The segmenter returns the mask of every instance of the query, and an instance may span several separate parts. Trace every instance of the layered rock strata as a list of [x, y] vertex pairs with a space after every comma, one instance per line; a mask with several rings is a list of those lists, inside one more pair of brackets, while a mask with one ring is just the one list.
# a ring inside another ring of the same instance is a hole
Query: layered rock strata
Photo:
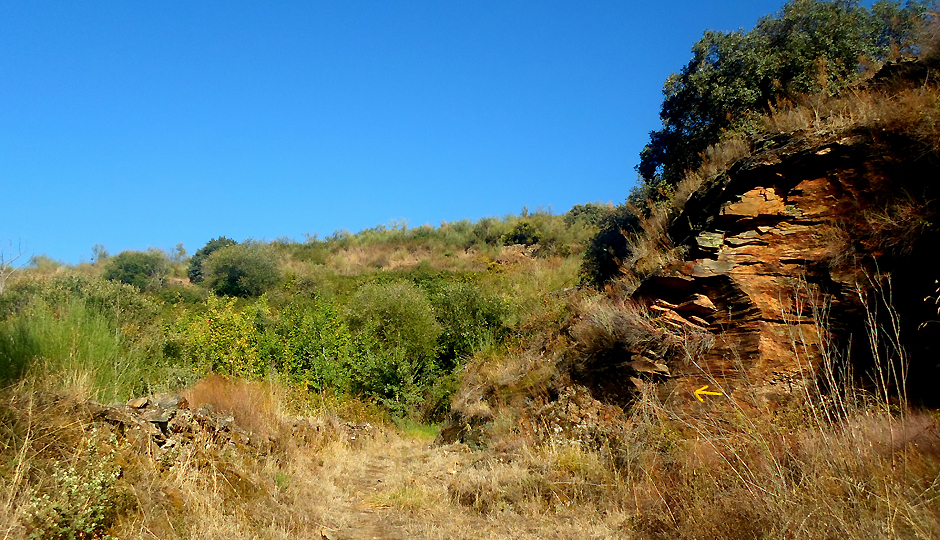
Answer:
[[[809, 142], [805, 139], [769, 141], [766, 146], [696, 192], [667, 231], [682, 258], [642, 281], [634, 296], [677, 333], [707, 333], [714, 337], [714, 345], [702, 358], [675, 359], [669, 364], [678, 381], [668, 386], [673, 394], [677, 384], [691, 387], [707, 381], [721, 385], [726, 392], [748, 391], [771, 403], [799, 394], [826, 355], [859, 355], [859, 350], [850, 350], [850, 341], [864, 342], [864, 305], [873, 289], [887, 290], [887, 278], [902, 276], [906, 298], [896, 299], [914, 324], [926, 315], [917, 305], [931, 289], [934, 276], [927, 268], [913, 268], [936, 248], [934, 228], [922, 215], [895, 216], [915, 223], [877, 223], [878, 212], [894, 216], [899, 203], [927, 213], [939, 169], [934, 155], [915, 155], [903, 140], [882, 140], [867, 134]], [[915, 234], [897, 237], [919, 226]]]

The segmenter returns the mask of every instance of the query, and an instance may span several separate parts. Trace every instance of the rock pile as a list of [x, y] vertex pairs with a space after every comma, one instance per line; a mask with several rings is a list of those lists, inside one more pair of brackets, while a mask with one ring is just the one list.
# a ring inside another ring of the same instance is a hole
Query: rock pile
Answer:
[[314, 421], [301, 417], [284, 419], [285, 423], [281, 432], [264, 434], [251, 431], [239, 426], [232, 412], [216, 410], [211, 404], [203, 404], [193, 409], [184, 396], [160, 395], [132, 399], [124, 404], [103, 405], [90, 400], [80, 406], [90, 417], [91, 422], [105, 423], [115, 435], [130, 442], [140, 454], [147, 455], [158, 461], [172, 456], [174, 451], [198, 441], [209, 441], [217, 448], [237, 451], [268, 452], [282, 442], [277, 438], [283, 434], [299, 445], [324, 437], [341, 438], [354, 445], [377, 433], [378, 428], [368, 423], [333, 422], [328, 424], [321, 420]]

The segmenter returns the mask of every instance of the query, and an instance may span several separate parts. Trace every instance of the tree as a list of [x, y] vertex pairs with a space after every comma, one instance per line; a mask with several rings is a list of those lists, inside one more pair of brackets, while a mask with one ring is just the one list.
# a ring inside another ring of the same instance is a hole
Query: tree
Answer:
[[206, 245], [200, 249], [190, 258], [188, 275], [190, 282], [198, 284], [203, 282], [203, 263], [213, 252], [224, 247], [238, 244], [235, 240], [229, 239], [221, 235], [218, 239], [212, 238]]
[[158, 250], [151, 249], [147, 251], [124, 251], [109, 259], [106, 263], [103, 276], [107, 280], [116, 281], [135, 286], [142, 290], [152, 290], [161, 287], [168, 272], [168, 267], [166, 254]]
[[277, 254], [268, 245], [249, 241], [244, 243], [225, 246], [212, 252], [202, 265], [203, 280], [210, 289], [221, 295], [244, 297], [258, 296], [277, 283], [280, 277], [277, 261]]
[[523, 219], [516, 223], [511, 230], [502, 236], [502, 240], [505, 244], [509, 245], [522, 244], [520, 245], [530, 246], [538, 243], [542, 237], [542, 233], [537, 226], [527, 219]]
[[663, 128], [650, 134], [650, 142], [642, 151], [638, 170], [644, 183], [675, 185], [686, 171], [701, 165], [700, 153], [717, 142], [724, 130], [744, 130], [775, 103], [821, 92], [835, 93], [857, 80], [864, 69], [890, 58], [914, 53], [918, 26], [923, 22], [929, 1], [910, 0], [902, 7], [899, 1], [880, 0], [869, 9], [861, 6], [858, 0], [790, 0], [776, 16], [762, 18], [751, 32], [707, 32], [692, 48], [693, 59], [678, 73], [671, 75], [665, 83], [661, 116]]
[[105, 246], [101, 244], [95, 244], [92, 249], [93, 254], [92, 259], [94, 264], [101, 263], [107, 260], [110, 256], [109, 252]]
[[588, 226], [598, 226], [602, 219], [614, 211], [613, 204], [587, 203], [583, 205], [579, 204], [573, 206], [564, 216], [564, 222], [566, 226], [571, 227], [578, 223], [582, 223]]
[[183, 242], [177, 244], [172, 253], [171, 258], [172, 262], [177, 263], [181, 263], [186, 259], [187, 255], [187, 251], [185, 248]]

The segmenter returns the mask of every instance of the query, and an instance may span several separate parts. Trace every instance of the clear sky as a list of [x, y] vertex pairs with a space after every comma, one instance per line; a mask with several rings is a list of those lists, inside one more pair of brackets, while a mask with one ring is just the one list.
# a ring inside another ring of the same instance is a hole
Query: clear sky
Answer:
[[113, 254], [127, 249], [172, 248], [181, 241], [191, 254], [212, 237], [267, 239], [359, 230], [394, 220], [416, 225], [517, 213], [525, 206], [563, 213], [575, 204], [597, 201], [622, 202], [636, 181], [635, 164], [651, 130], [658, 129], [663, 80], [689, 61], [691, 45], [707, 30], [751, 29], [759, 17], [780, 10], [783, 0], [655, 1], [241, 1], [0, 1], [0, 240], [6, 253], [22, 244], [25, 251], [72, 263], [91, 259], [93, 245], [102, 244]]

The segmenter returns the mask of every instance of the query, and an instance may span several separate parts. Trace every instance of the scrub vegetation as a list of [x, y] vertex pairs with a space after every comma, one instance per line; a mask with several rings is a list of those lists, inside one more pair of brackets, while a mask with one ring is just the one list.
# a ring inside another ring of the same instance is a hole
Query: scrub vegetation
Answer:
[[[809, 375], [787, 403], [773, 404], [749, 389], [692, 407], [658, 392], [657, 378], [666, 367], [650, 360], [642, 377], [582, 384], [591, 366], [629, 350], [653, 351], [694, 365], [713, 344], [706, 332], [672, 327], [631, 296], [642, 280], [681, 258], [667, 231], [691, 196], [770, 140], [819, 138], [854, 130], [902, 135], [940, 156], [940, 99], [936, 79], [869, 81], [888, 60], [908, 59], [910, 65], [937, 67], [940, 27], [924, 3], [794, 0], [749, 32], [709, 33], [693, 48], [693, 61], [666, 82], [663, 122], [643, 154], [641, 186], [620, 206], [589, 202], [562, 215], [525, 209], [518, 215], [413, 227], [401, 222], [320, 238], [235, 241], [220, 235], [186, 258], [185, 250], [109, 253], [96, 245], [94, 262], [70, 266], [42, 256], [15, 268], [8, 252], [0, 262], [0, 533], [5, 538], [705, 538], [935, 538], [940, 527], [940, 415], [907, 399], [903, 337], [872, 315], [866, 329], [876, 370], [861, 374], [827, 339], [826, 313], [817, 314], [818, 333], [790, 343], [799, 364], [801, 350], [824, 350], [825, 363], [799, 365]], [[894, 258], [935, 224], [934, 202], [905, 191], [893, 203], [870, 209], [862, 242]], [[176, 421], [139, 399], [172, 400]], [[633, 389], [604, 401], [589, 390], [620, 385]], [[894, 314], [888, 290], [870, 304]], [[932, 310], [940, 300], [939, 290], [926, 300]]]

